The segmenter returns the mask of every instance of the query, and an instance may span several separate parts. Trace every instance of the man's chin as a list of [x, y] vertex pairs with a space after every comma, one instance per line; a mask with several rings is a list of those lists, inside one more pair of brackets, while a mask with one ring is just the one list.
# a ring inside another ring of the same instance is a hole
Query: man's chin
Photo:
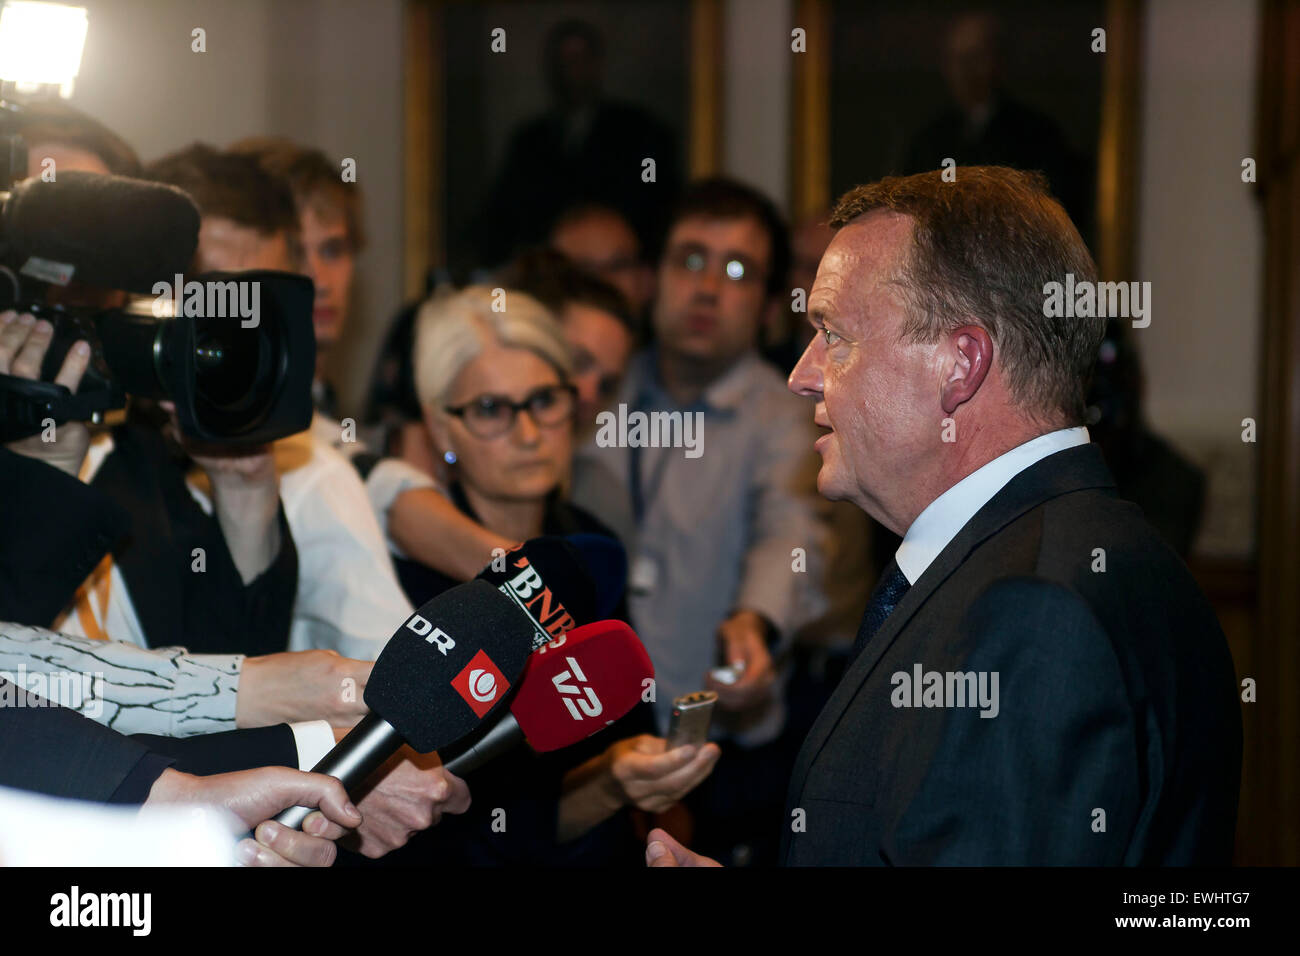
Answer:
[[845, 500], [850, 496], [841, 486], [834, 475], [829, 472], [829, 466], [824, 462], [817, 476], [817, 488], [819, 493], [828, 500], [835, 501]]
[[664, 344], [680, 357], [686, 360], [707, 363], [718, 361], [723, 350], [720, 346], [711, 336], [701, 335], [678, 335], [672, 342]]

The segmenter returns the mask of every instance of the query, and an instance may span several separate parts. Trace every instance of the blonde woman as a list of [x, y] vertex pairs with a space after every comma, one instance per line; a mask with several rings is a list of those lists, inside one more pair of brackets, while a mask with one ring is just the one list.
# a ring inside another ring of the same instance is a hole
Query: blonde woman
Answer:
[[[477, 286], [427, 301], [418, 315], [414, 361], [417, 390], [430, 438], [445, 467], [443, 491], [463, 515], [512, 542], [542, 535], [581, 532], [611, 534], [598, 520], [563, 498], [572, 456], [576, 390], [571, 381], [571, 357], [560, 328], [546, 308], [522, 292]], [[653, 716], [644, 705], [580, 746], [540, 758], [523, 749], [482, 768], [469, 782], [475, 800], [468, 816], [444, 824], [397, 855], [402, 862], [523, 863], [640, 863], [626, 808], [633, 806], [656, 813], [669, 807], [709, 775], [719, 755], [715, 744], [664, 751], [664, 740], [651, 735]], [[396, 561], [402, 585], [417, 606], [458, 581], [399, 554]], [[504, 833], [493, 827], [493, 811], [505, 808], [508, 823]]]

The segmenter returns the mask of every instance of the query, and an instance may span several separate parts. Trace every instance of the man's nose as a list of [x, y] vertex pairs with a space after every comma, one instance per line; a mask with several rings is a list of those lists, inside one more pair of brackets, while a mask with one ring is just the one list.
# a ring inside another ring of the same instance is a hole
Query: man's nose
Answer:
[[705, 268], [695, 274], [695, 298], [705, 298], [711, 301], [715, 301], [721, 291], [721, 280], [718, 270], [711, 268]]
[[327, 291], [327, 284], [324, 278], [324, 273], [321, 260], [313, 254], [309, 254], [306, 259], [305, 264], [307, 274], [312, 280], [315, 286], [315, 290], [318, 297]]
[[819, 342], [818, 336], [814, 336], [805, 349], [788, 378], [787, 387], [796, 394], [807, 397], [821, 397], [823, 386], [823, 377], [817, 353]]

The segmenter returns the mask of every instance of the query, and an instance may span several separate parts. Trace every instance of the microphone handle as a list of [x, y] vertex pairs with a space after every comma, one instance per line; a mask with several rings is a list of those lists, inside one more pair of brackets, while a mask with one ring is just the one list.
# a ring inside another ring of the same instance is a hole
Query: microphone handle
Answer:
[[[312, 768], [312, 772], [330, 775], [339, 779], [349, 794], [355, 792], [367, 778], [398, 750], [405, 742], [392, 725], [374, 712], [370, 712], [327, 754]], [[286, 809], [274, 818], [277, 822], [294, 829], [300, 829], [305, 818], [314, 808], [295, 806]]]
[[444, 769], [459, 776], [463, 776], [524, 741], [525, 736], [512, 712], [507, 711], [503, 717], [493, 725], [491, 729], [470, 747], [443, 763]]

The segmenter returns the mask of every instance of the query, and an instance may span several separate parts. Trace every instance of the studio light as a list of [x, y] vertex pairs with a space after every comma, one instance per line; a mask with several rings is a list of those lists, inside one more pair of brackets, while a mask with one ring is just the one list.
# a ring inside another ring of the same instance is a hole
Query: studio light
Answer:
[[10, 83], [20, 92], [33, 92], [44, 86], [57, 86], [61, 97], [69, 98], [78, 72], [87, 31], [87, 12], [85, 8], [32, 0], [9, 0], [0, 11], [0, 80]]

